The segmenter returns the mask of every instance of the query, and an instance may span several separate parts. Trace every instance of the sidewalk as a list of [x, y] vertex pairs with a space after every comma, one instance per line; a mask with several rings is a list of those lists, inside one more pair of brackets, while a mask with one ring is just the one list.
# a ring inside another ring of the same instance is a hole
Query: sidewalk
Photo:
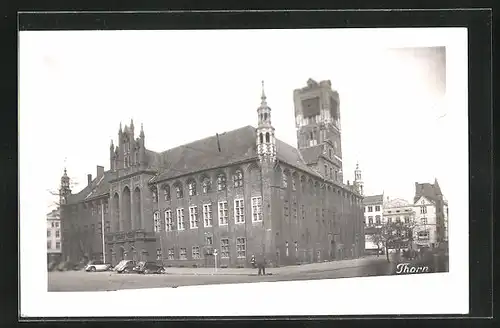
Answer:
[[[344, 260], [328, 262], [315, 263], [300, 265], [288, 266], [273, 268], [266, 267], [266, 275], [270, 274], [275, 275], [283, 275], [300, 273], [328, 271], [349, 268], [367, 266], [373, 264], [374, 262], [385, 261], [385, 257], [381, 256], [378, 259], [376, 255], [371, 256], [366, 256], [358, 259]], [[256, 275], [258, 271], [252, 268], [217, 268], [217, 270], [214, 268], [190, 268], [166, 267], [166, 273], [172, 275]]]

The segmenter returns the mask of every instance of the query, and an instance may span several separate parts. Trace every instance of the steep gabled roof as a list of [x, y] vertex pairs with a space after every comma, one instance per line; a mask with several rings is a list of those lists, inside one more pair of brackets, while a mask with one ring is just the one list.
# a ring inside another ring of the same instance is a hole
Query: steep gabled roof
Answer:
[[68, 203], [75, 203], [92, 199], [102, 196], [106, 195], [109, 191], [110, 187], [109, 181], [117, 176], [111, 171], [105, 171], [102, 177], [93, 179], [90, 185], [88, 185], [79, 192], [75, 194], [68, 195]]
[[365, 205], [376, 204], [382, 204], [383, 202], [383, 194], [379, 195], [375, 195], [365, 196], [363, 200], [363, 204]]
[[252, 159], [257, 158], [256, 147], [256, 139], [255, 128], [251, 126], [247, 126], [235, 130], [212, 136], [170, 149], [162, 153], [163, 159], [162, 169], [156, 177], [152, 179], [152, 182], [173, 178], [194, 172], [216, 168]]
[[[173, 178], [199, 171], [217, 168], [254, 159], [257, 160], [256, 141], [257, 136], [255, 127], [250, 126], [246, 126], [241, 128], [203, 139], [187, 144], [173, 148], [162, 153], [164, 159], [164, 163], [160, 172], [157, 176], [151, 179], [151, 182], [155, 182]], [[281, 161], [317, 177], [322, 178], [320, 174], [308, 167], [298, 150], [294, 147], [278, 139], [276, 141], [277, 160]]]
[[314, 146], [301, 149], [300, 151], [306, 163], [309, 164], [317, 163], [319, 158], [321, 155], [323, 150], [323, 146], [321, 145], [318, 145]]
[[437, 184], [437, 180], [435, 180], [435, 184], [425, 183], [421, 183], [415, 182], [415, 192], [414, 201], [412, 202], [416, 203], [419, 199], [419, 198], [423, 196], [434, 202], [438, 201], [442, 195], [439, 185]]

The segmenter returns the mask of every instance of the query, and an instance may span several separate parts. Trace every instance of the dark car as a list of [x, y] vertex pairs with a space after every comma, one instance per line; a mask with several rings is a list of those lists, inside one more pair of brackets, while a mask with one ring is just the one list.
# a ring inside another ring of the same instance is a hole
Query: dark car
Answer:
[[133, 270], [138, 273], [145, 274], [150, 274], [152, 273], [161, 274], [165, 273], [165, 269], [163, 265], [160, 265], [154, 262], [146, 262], [142, 261], [144, 262], [138, 262], [138, 263], [134, 268]]

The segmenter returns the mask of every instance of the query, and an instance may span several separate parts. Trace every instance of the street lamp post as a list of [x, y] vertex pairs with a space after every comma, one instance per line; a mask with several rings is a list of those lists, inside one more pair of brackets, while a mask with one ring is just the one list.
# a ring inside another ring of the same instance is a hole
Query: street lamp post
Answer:
[[215, 265], [214, 263], [215, 271], [216, 273], [217, 271], [217, 249], [214, 249], [213, 253], [214, 255], [214, 259]]

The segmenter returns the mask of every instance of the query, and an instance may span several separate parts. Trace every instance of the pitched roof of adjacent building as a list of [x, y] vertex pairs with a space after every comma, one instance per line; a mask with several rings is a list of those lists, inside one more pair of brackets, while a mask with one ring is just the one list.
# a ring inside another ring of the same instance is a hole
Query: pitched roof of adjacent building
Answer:
[[433, 202], [437, 201], [443, 196], [439, 185], [437, 181], [437, 179], [436, 178], [434, 184], [428, 183], [421, 183], [415, 182], [415, 190], [414, 203], [416, 203], [422, 196], [427, 198]]
[[301, 149], [301, 153], [306, 163], [309, 164], [317, 163], [318, 160], [322, 153], [323, 149], [322, 145], [317, 145], [315, 146], [309, 147]]
[[383, 194], [379, 194], [381, 195], [375, 195], [365, 196], [363, 200], [363, 204], [365, 205], [374, 204], [379, 204], [383, 203]]

